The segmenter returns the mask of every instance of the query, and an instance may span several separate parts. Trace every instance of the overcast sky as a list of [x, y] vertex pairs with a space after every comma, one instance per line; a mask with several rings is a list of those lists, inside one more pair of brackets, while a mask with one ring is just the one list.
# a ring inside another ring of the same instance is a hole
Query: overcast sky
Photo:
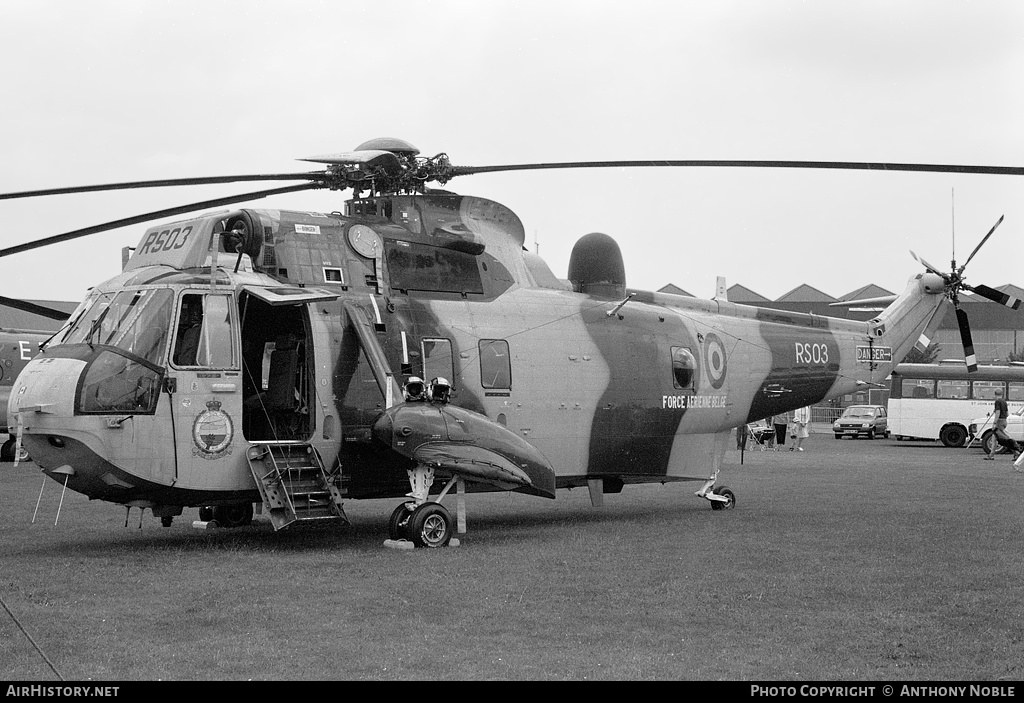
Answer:
[[[301, 157], [348, 150], [373, 137], [394, 136], [414, 143], [426, 156], [445, 151], [457, 165], [612, 159], [785, 159], [1024, 165], [1024, 4], [1017, 1], [802, 2], [787, 0], [679, 2], [513, 1], [98, 1], [0, 0], [0, 192], [133, 180], [309, 170]], [[775, 299], [803, 282], [837, 297], [871, 282], [898, 293], [919, 269], [907, 250], [946, 268], [954, 250], [959, 265], [1002, 214], [1006, 221], [965, 271], [970, 283], [1024, 285], [1024, 178], [1007, 176], [731, 169], [593, 169], [469, 176], [449, 183], [447, 189], [497, 200], [515, 210], [557, 276], [564, 277], [573, 242], [597, 230], [617, 238], [624, 253], [628, 286], [655, 290], [670, 282], [704, 298], [713, 295], [716, 275]], [[0, 201], [2, 247], [148, 211], [268, 186], [241, 184]], [[145, 224], [0, 260], [0, 296], [78, 301], [90, 286], [119, 272], [121, 247], [138, 243]], [[312, 191], [255, 201], [252, 207], [323, 211], [342, 210], [342, 194]]]

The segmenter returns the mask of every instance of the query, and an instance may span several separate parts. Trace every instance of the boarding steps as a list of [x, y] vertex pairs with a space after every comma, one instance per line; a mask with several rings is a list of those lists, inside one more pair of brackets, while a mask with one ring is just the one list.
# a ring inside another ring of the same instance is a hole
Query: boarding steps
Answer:
[[325, 469], [319, 453], [311, 445], [292, 443], [266, 443], [250, 447], [246, 454], [250, 469], [263, 499], [264, 512], [268, 514], [276, 531], [298, 522], [337, 520], [348, 521], [343, 510], [343, 496], [340, 466], [329, 473]]

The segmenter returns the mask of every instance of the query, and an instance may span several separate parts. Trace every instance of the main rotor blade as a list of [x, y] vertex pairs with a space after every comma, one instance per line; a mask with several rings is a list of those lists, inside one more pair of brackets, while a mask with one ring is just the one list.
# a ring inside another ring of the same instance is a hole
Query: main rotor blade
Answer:
[[70, 313], [61, 311], [51, 308], [26, 301], [0, 296], [0, 306], [16, 309], [31, 313], [39, 316], [61, 321], [66, 320], [70, 317]]
[[7, 256], [109, 230], [206, 208], [253, 200], [273, 195], [323, 187], [320, 183], [311, 183], [259, 191], [189, 204], [143, 214], [29, 242], [0, 250], [0, 257]]
[[957, 321], [959, 328], [968, 372], [973, 372], [977, 370], [977, 359], [974, 350], [967, 314], [958, 307], [955, 309]]
[[1019, 309], [1021, 305], [1021, 299], [1001, 292], [997, 290], [984, 285], [970, 286], [963, 284], [964, 288], [982, 297], [1015, 310]]
[[765, 160], [630, 160], [624, 161], [561, 162], [483, 166], [452, 166], [452, 176], [510, 171], [579, 168], [667, 167], [720, 167], [867, 170], [1008, 175], [1024, 175], [1024, 167], [988, 166], [942, 164], [924, 164], [877, 162], [823, 161]]
[[997, 221], [972, 252], [962, 265], [958, 268], [957, 273], [958, 275], [962, 273], [966, 266], [978, 251], [985, 243], [995, 230], [1002, 222], [1004, 218], [1002, 214]]
[[244, 175], [213, 177], [200, 177], [129, 182], [86, 186], [65, 187], [0, 194], [0, 200], [24, 198], [52, 195], [159, 187], [211, 184], [254, 181], [316, 180], [323, 177], [324, 172], [309, 172], [305, 173], [250, 175]]

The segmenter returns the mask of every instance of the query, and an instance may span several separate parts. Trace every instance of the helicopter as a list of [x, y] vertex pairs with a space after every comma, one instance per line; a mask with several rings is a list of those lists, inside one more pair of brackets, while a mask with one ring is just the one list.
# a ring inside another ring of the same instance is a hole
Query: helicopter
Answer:
[[478, 173], [559, 168], [652, 167], [828, 168], [1021, 174], [1018, 168], [852, 162], [746, 161], [624, 161], [455, 166], [444, 153], [425, 158], [406, 140], [380, 137], [345, 152], [304, 159], [327, 167], [313, 172], [128, 182], [3, 194], [0, 199], [106, 190], [264, 180], [295, 180], [299, 184], [190, 204], [81, 229], [0, 250], [4, 256], [115, 228], [307, 189], [352, 190], [342, 213], [243, 208], [217, 210], [147, 228], [118, 275], [93, 287], [69, 322], [17, 376], [8, 405], [15, 436], [46, 476], [87, 497], [152, 512], [166, 527], [188, 507], [199, 507], [201, 521], [231, 527], [250, 523], [257, 503], [277, 530], [308, 521], [345, 520], [345, 500], [400, 498], [389, 518], [387, 542], [441, 548], [466, 531], [466, 497], [475, 492], [507, 490], [554, 499], [558, 488], [587, 488], [594, 506], [630, 484], [694, 481], [713, 511], [733, 508], [737, 496], [717, 481], [732, 429], [881, 382], [918, 341], [935, 331], [948, 304], [955, 306], [968, 365], [973, 357], [969, 324], [957, 301], [965, 289], [1011, 308], [1020, 304], [992, 287], [967, 285], [963, 270], [999, 225], [1001, 218], [961, 266], [942, 271], [914, 255], [923, 267], [873, 320], [860, 321], [820, 316], [627, 288], [623, 257], [613, 237], [594, 231], [575, 243], [565, 280], [524, 246], [525, 228], [516, 213], [497, 202], [429, 186]]

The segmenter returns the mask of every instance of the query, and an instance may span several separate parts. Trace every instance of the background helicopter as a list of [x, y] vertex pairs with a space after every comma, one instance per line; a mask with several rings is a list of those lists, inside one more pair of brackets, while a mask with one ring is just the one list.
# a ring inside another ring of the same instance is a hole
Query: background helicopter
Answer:
[[[1019, 304], [993, 288], [966, 284], [963, 269], [996, 229], [997, 222], [963, 264], [944, 272], [929, 264], [875, 320], [857, 322], [628, 289], [619, 247], [609, 236], [594, 232], [577, 242], [564, 280], [524, 247], [525, 231], [516, 214], [494, 201], [428, 188], [458, 176], [503, 171], [616, 167], [709, 167], [892, 170], [1021, 175], [1019, 168], [880, 163], [783, 161], [623, 161], [454, 166], [444, 153], [427, 159], [405, 141], [387, 138], [368, 141], [352, 151], [305, 159], [328, 165], [321, 171], [120, 183], [5, 194], [0, 199], [145, 187], [295, 179], [299, 184], [185, 205], [81, 229], [0, 250], [1, 257], [131, 224], [288, 192], [320, 188], [354, 191], [343, 214], [230, 209], [148, 228], [119, 276], [97, 285], [66, 328], [19, 376], [9, 403], [20, 440], [47, 475], [91, 497], [150, 510], [167, 524], [187, 506], [204, 506], [221, 524], [246, 524], [259, 500], [278, 530], [297, 521], [342, 518], [345, 498], [406, 497], [389, 519], [389, 536], [429, 547], [446, 545], [456, 525], [441, 499], [455, 491], [459, 531], [464, 531], [463, 493], [476, 490], [512, 490], [553, 498], [557, 488], [587, 486], [595, 503], [629, 483], [692, 480], [715, 510], [735, 506], [733, 491], [715, 484], [731, 428], [880, 382], [964, 289], [1007, 306]], [[402, 385], [412, 377], [437, 381], [431, 398], [403, 397]], [[966, 357], [973, 356], [968, 320], [956, 307]]]
[[[38, 329], [0, 328], [0, 426], [5, 432], [9, 429], [8, 424], [7, 409], [11, 386], [17, 376], [25, 366], [38, 352], [42, 344], [52, 336], [55, 332]], [[65, 321], [71, 313], [29, 301], [0, 297], [0, 305], [24, 313], [28, 313], [33, 322], [40, 317], [52, 320]], [[15, 460], [15, 447], [16, 439], [12, 434], [0, 444], [0, 461], [8, 462]], [[28, 458], [23, 451], [21, 459]]]

